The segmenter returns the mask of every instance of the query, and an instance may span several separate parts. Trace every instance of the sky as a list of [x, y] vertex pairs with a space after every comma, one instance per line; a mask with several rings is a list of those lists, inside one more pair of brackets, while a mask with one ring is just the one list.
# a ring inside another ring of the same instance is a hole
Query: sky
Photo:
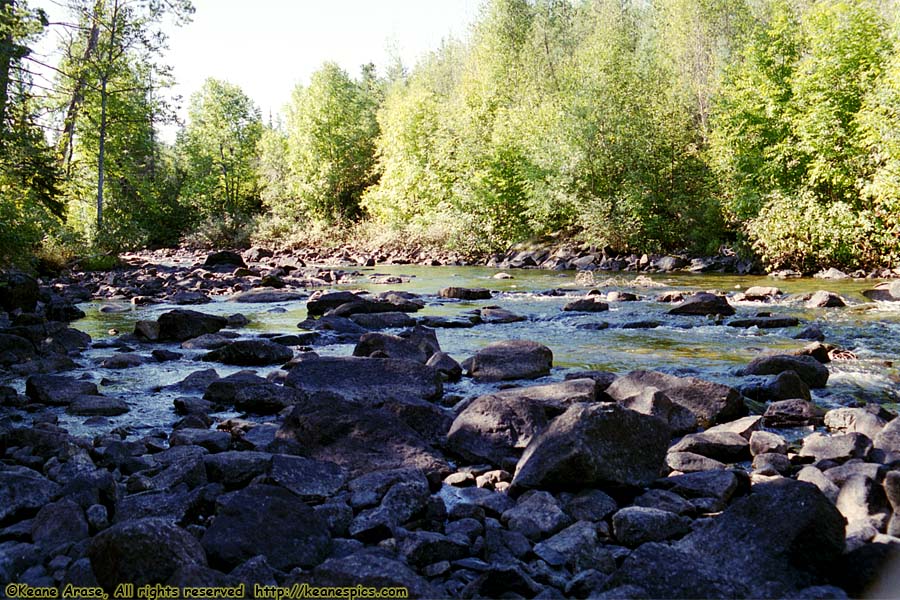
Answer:
[[[443, 38], [465, 38], [481, 7], [481, 0], [193, 0], [196, 11], [190, 24], [168, 29], [170, 47], [166, 62], [173, 66], [177, 84], [169, 93], [183, 97], [181, 116], [186, 114], [185, 108], [190, 95], [199, 89], [206, 78], [215, 77], [239, 85], [259, 106], [265, 118], [280, 111], [297, 83], [308, 83], [310, 75], [326, 61], [335, 61], [354, 77], [359, 75], [361, 65], [372, 61], [382, 75], [394, 55], [398, 55], [408, 69], [414, 65], [420, 57], [439, 46]], [[60, 0], [30, 0], [29, 6], [45, 8], [52, 20], [62, 20]], [[48, 35], [45, 44], [54, 45], [54, 35]]]

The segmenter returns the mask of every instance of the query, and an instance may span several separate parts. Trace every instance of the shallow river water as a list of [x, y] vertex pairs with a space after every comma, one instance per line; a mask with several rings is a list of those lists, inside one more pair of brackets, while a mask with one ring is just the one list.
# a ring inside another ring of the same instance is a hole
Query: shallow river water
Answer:
[[[560, 380], [571, 370], [595, 369], [623, 374], [634, 369], [652, 369], [737, 385], [743, 380], [734, 372], [763, 352], [796, 350], [807, 343], [793, 338], [805, 324], [817, 323], [826, 335], [826, 341], [856, 353], [858, 360], [831, 362], [828, 388], [814, 391], [814, 401], [827, 408], [863, 401], [878, 402], [897, 409], [900, 398], [900, 303], [872, 303], [859, 293], [874, 286], [874, 281], [775, 280], [765, 277], [721, 275], [657, 274], [639, 277], [634, 274], [595, 273], [593, 284], [572, 272], [508, 270], [513, 279], [493, 280], [496, 269], [465, 267], [382, 266], [363, 270], [352, 284], [338, 287], [373, 291], [402, 290], [426, 295], [427, 306], [415, 316], [456, 316], [483, 306], [496, 305], [528, 318], [523, 322], [508, 324], [484, 324], [468, 329], [437, 329], [442, 349], [461, 362], [487, 343], [507, 339], [529, 339], [546, 344], [554, 353], [554, 371], [536, 383]], [[60, 422], [74, 434], [93, 435], [117, 426], [130, 426], [136, 436], [176, 421], [172, 400], [182, 394], [161, 389], [200, 369], [214, 368], [223, 376], [240, 368], [198, 361], [204, 350], [185, 350], [166, 344], [156, 346], [183, 352], [185, 359], [164, 363], [151, 362], [128, 370], [109, 370], [95, 366], [114, 349], [90, 349], [77, 361], [85, 367], [73, 373], [100, 383], [101, 394], [124, 398], [132, 410], [124, 415], [86, 425], [83, 418], [60, 413]], [[654, 300], [663, 291], [718, 290], [735, 293], [754, 285], [776, 286], [788, 295], [825, 289], [841, 294], [851, 305], [845, 308], [805, 309], [802, 302], [732, 302], [739, 316], [751, 316], [761, 311], [802, 319], [799, 327], [772, 330], [740, 329], [719, 324], [704, 317], [676, 317], [665, 314], [673, 306]], [[305, 301], [259, 304], [239, 304], [223, 298], [212, 303], [190, 308], [213, 314], [229, 315], [240, 312], [250, 319], [250, 325], [237, 331], [244, 337], [266, 332], [297, 333], [297, 324], [306, 318]], [[122, 313], [100, 312], [110, 301], [81, 304], [87, 316], [72, 325], [91, 335], [95, 342], [111, 338], [110, 330], [129, 333], [138, 319], [154, 319], [174, 306], [162, 304], [130, 308]], [[610, 303], [610, 311], [600, 313], [562, 313], [561, 306], [592, 288], [636, 292], [640, 301]], [[446, 286], [485, 287], [498, 292], [492, 299], [472, 302], [438, 300], [437, 291]], [[466, 380], [445, 386], [445, 395], [465, 397], [497, 388]], [[353, 345], [315, 346], [319, 354], [350, 355]], [[622, 329], [624, 323], [651, 320], [662, 323], [654, 329]], [[401, 277], [404, 283], [379, 284], [370, 279], [383, 275]], [[579, 326], [602, 322], [610, 324], [608, 329], [589, 329]], [[138, 346], [135, 351], [149, 356], [150, 347]], [[257, 369], [262, 376], [277, 367]], [[12, 382], [22, 392], [24, 380]], [[562, 295], [546, 295], [549, 290], [560, 290]]]

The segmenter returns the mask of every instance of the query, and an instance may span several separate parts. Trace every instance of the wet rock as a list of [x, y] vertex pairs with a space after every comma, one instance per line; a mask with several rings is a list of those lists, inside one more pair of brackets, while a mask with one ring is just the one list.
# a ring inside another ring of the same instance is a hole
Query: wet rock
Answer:
[[808, 308], [819, 308], [842, 307], [846, 306], [846, 302], [838, 295], [834, 293], [820, 290], [814, 293], [804, 305]]
[[335, 463], [315, 460], [298, 456], [281, 455], [277, 454], [271, 457], [271, 464], [268, 470], [266, 481], [271, 484], [278, 485], [292, 492], [305, 501], [314, 502], [321, 502], [337, 493], [343, 486], [346, 481], [347, 472]]
[[426, 580], [418, 575], [408, 566], [391, 555], [377, 549], [368, 548], [341, 558], [331, 558], [319, 565], [303, 578], [311, 585], [321, 587], [339, 587], [354, 588], [358, 585], [376, 588], [406, 588], [410, 598], [436, 598], [441, 596]]
[[763, 419], [765, 426], [773, 428], [787, 428], [821, 424], [825, 411], [819, 408], [810, 402], [800, 399], [790, 399], [770, 403], [766, 410]]
[[178, 391], [188, 392], [195, 391], [205, 391], [211, 383], [219, 379], [219, 376], [215, 369], [203, 369], [191, 373], [181, 381], [171, 385], [167, 389]]
[[793, 327], [799, 325], [799, 320], [794, 317], [785, 317], [771, 316], [761, 317], [760, 316], [747, 318], [733, 319], [727, 323], [728, 326], [738, 328], [748, 328], [755, 327], [759, 329], [768, 329]]
[[227, 488], [234, 488], [246, 486], [256, 477], [268, 471], [273, 459], [273, 455], [264, 452], [244, 451], [226, 451], [221, 453], [211, 454], [203, 457], [208, 480], [214, 483], [221, 483]]
[[85, 395], [74, 399], [67, 407], [66, 410], [69, 414], [81, 416], [115, 416], [127, 413], [130, 409], [126, 402], [120, 399], [101, 396], [93, 396]]
[[669, 439], [669, 428], [663, 421], [613, 405], [576, 403], [570, 407], [528, 445], [517, 467], [512, 485], [520, 489], [580, 487], [608, 484], [630, 486], [645, 485], [657, 478], [663, 466]]
[[825, 340], [825, 335], [817, 324], [813, 324], [806, 327], [794, 336], [794, 339], [809, 340], [817, 341], [821, 342]]
[[415, 431], [388, 411], [364, 407], [329, 394], [316, 394], [306, 401], [299, 403], [285, 420], [278, 434], [278, 439], [291, 440], [308, 457], [339, 464], [355, 475], [375, 470], [402, 467], [417, 467], [439, 479], [450, 472], [447, 462]]
[[23, 312], [34, 312], [39, 296], [39, 288], [37, 280], [23, 272], [15, 270], [11, 270], [0, 275], [0, 306], [5, 311], [10, 313], [19, 310]]
[[205, 349], [210, 350], [222, 347], [230, 343], [231, 338], [217, 334], [205, 334], [181, 343], [181, 348], [186, 349]]
[[120, 583], [130, 583], [139, 586], [166, 582], [180, 568], [193, 565], [206, 566], [206, 557], [199, 542], [188, 532], [162, 519], [140, 519], [117, 524], [97, 534], [91, 541], [88, 552], [92, 568], [100, 585], [110, 592]]
[[59, 406], [67, 405], [79, 397], [99, 394], [97, 386], [92, 382], [56, 375], [33, 375], [27, 379], [25, 393], [32, 401], [44, 404]]
[[776, 375], [789, 370], [795, 371], [810, 388], [821, 388], [826, 386], [829, 375], [828, 369], [818, 361], [808, 356], [775, 355], [758, 357], [737, 374], [742, 375]]
[[344, 317], [348, 317], [359, 314], [372, 314], [390, 312], [415, 312], [423, 308], [423, 304], [408, 299], [396, 294], [391, 294], [378, 299], [371, 299], [362, 297], [358, 297], [354, 300], [340, 305], [328, 311], [324, 316]]
[[220, 266], [222, 265], [238, 267], [247, 267], [247, 266], [243, 259], [238, 253], [232, 251], [224, 250], [209, 254], [203, 264], [208, 267], [213, 266]]
[[662, 541], [685, 535], [691, 530], [691, 520], [673, 512], [651, 508], [636, 506], [630, 506], [622, 509], [615, 513], [612, 519], [615, 536], [620, 543], [626, 546], [635, 547], [648, 542]]
[[530, 539], [538, 540], [553, 534], [571, 524], [571, 519], [561, 508], [555, 498], [547, 492], [537, 491], [530, 491], [520, 497], [515, 507], [505, 511], [502, 515], [501, 520], [510, 530], [518, 532]]
[[229, 299], [238, 303], [265, 303], [294, 302], [302, 300], [306, 298], [307, 294], [301, 291], [281, 289], [260, 289], [259, 288], [237, 293]]
[[788, 370], [773, 377], [768, 377], [762, 381], [749, 383], [741, 386], [740, 391], [746, 397], [759, 401], [774, 401], [792, 399], [798, 399], [811, 400], [811, 394], [809, 388], [796, 372]]
[[729, 463], [744, 461], [750, 459], [750, 450], [748, 441], [737, 433], [725, 432], [704, 432], [685, 436], [678, 442], [669, 448], [669, 452], [687, 452], [701, 455], [719, 461]]
[[457, 416], [447, 435], [448, 447], [456, 453], [472, 461], [486, 460], [492, 464], [501, 465], [511, 460], [516, 461], [523, 450], [539, 432], [543, 431], [550, 421], [575, 402], [595, 402], [598, 396], [597, 386], [593, 380], [584, 379], [552, 384], [509, 389], [478, 397]]
[[733, 388], [691, 377], [678, 377], [658, 372], [638, 370], [618, 378], [605, 390], [607, 394], [619, 402], [642, 393], [646, 388], [654, 388], [663, 393], [673, 402], [687, 409], [694, 415], [701, 426], [706, 426], [731, 420], [747, 413], [740, 393]]
[[[181, 342], [210, 333], [215, 333], [226, 326], [228, 322], [224, 317], [210, 315], [195, 311], [182, 309], [176, 309], [160, 315], [157, 321], [159, 330], [158, 341], [172, 341]], [[135, 334], [139, 333], [136, 328]]]
[[0, 470], [0, 523], [20, 520], [36, 513], [53, 498], [59, 493], [60, 486], [50, 481], [31, 469], [15, 466], [8, 466]]
[[231, 444], [231, 434], [227, 432], [202, 429], [196, 429], [186, 428], [173, 431], [169, 438], [169, 442], [170, 446], [199, 446], [213, 453], [227, 451]]
[[800, 451], [800, 456], [813, 457], [816, 461], [829, 460], [841, 462], [855, 458], [865, 459], [868, 455], [872, 448], [872, 441], [865, 435], [858, 433], [841, 434], [828, 436], [820, 433], [814, 433], [803, 439], [803, 445]]
[[257, 414], [276, 414], [285, 408], [294, 404], [303, 398], [303, 394], [297, 390], [281, 386], [248, 372], [242, 371], [208, 384], [203, 396], [204, 400], [223, 405], [233, 405], [237, 410]]
[[652, 598], [704, 597], [708, 598], [757, 597], [784, 597], [823, 580], [844, 548], [844, 522], [837, 510], [814, 486], [783, 478], [754, 486], [752, 494], [736, 502], [721, 515], [671, 546], [653, 543], [643, 545], [630, 555], [606, 584], [607, 590], [626, 584], [643, 586]]
[[416, 323], [414, 318], [403, 312], [382, 312], [384, 313], [362, 314], [355, 314], [350, 316], [350, 320], [361, 327], [370, 330], [374, 330], [392, 328], [402, 328], [413, 327]]
[[442, 298], [469, 300], [475, 300], [490, 299], [491, 295], [490, 290], [482, 288], [472, 288], [448, 287], [440, 290], [438, 295]]
[[861, 433], [874, 440], [888, 422], [877, 413], [867, 408], [840, 408], [827, 411], [824, 417], [825, 426], [830, 430], [848, 433], [856, 432]]
[[417, 398], [427, 400], [438, 400], [443, 392], [442, 378], [437, 370], [418, 363], [395, 359], [376, 359], [353, 357], [320, 357], [300, 362], [289, 371], [285, 384], [308, 394], [327, 392], [337, 394], [348, 400], [374, 407], [390, 399]]
[[497, 307], [484, 307], [479, 310], [479, 315], [482, 322], [488, 324], [506, 324], [527, 321], [526, 317], [514, 313], [508, 310]]
[[599, 296], [588, 296], [590, 297], [574, 300], [564, 305], [562, 310], [568, 312], [603, 312], [609, 310], [609, 305], [601, 300]]
[[463, 316], [451, 317], [429, 316], [421, 317], [419, 321], [422, 325], [431, 328], [452, 329], [471, 328], [479, 323], [479, 319], [471, 315], [461, 315]]
[[331, 550], [331, 537], [324, 523], [317, 519], [313, 510], [293, 493], [281, 487], [253, 483], [247, 488], [219, 497], [216, 517], [203, 536], [201, 541], [213, 566], [229, 570], [256, 556], [262, 555], [275, 569], [288, 570], [297, 566], [309, 568], [321, 563]]
[[245, 366], [261, 366], [288, 362], [293, 356], [293, 351], [283, 345], [263, 339], [241, 340], [234, 341], [203, 356], [201, 360], [219, 362], [226, 364]]
[[332, 292], [317, 292], [312, 295], [307, 302], [307, 312], [310, 317], [322, 316], [327, 312], [344, 304], [355, 302], [360, 300], [360, 296], [348, 291], [334, 291]]
[[735, 310], [723, 296], [704, 292], [699, 292], [690, 296], [677, 306], [668, 311], [668, 314], [677, 315], [697, 315], [701, 316], [710, 315], [722, 315], [729, 316], [735, 314]]
[[521, 379], [532, 379], [549, 374], [552, 365], [553, 357], [551, 350], [542, 344], [536, 342], [524, 340], [508, 340], [490, 344], [481, 349], [472, 357], [469, 372], [471, 376], [480, 381], [499, 381]]
[[767, 453], [773, 453], [787, 455], [787, 442], [783, 437], [775, 433], [766, 431], [756, 431], [751, 434], [749, 445], [750, 453], [754, 456]]
[[166, 362], [180, 359], [183, 355], [179, 353], [164, 349], [155, 349], [151, 352], [151, 356], [158, 362]]

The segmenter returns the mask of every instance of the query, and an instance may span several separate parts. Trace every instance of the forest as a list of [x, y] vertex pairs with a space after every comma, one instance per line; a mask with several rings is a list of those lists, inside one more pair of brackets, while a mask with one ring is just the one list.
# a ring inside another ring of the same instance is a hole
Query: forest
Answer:
[[[477, 258], [521, 241], [561, 231], [572, 241], [629, 252], [711, 254], [726, 248], [773, 268], [872, 268], [900, 263], [900, 11], [892, 0], [487, 0], [465, 39], [447, 39], [415, 65], [394, 64], [380, 74], [371, 63], [352, 73], [328, 62], [296, 89], [282, 113], [264, 118], [246, 91], [226, 81], [210, 79], [188, 101], [188, 112], [173, 144], [160, 139], [159, 128], [177, 114], [163, 92], [172, 84], [171, 68], [163, 59], [167, 25], [189, 22], [194, 10], [189, 0], [67, 0], [73, 22], [58, 24], [23, 0], [0, 0], [0, 262], [34, 266], [90, 256], [99, 265], [124, 250], [185, 244], [237, 248], [251, 243], [283, 247], [334, 243], [401, 244], [450, 249]], [[59, 64], [43, 64], [32, 49], [51, 27], [62, 30]], [[34, 75], [43, 68], [54, 72], [53, 86], [38, 84]]]

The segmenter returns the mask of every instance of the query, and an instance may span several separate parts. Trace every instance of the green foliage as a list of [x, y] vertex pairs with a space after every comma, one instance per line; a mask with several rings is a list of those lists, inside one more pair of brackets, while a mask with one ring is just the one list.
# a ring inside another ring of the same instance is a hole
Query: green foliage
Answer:
[[210, 78], [191, 99], [188, 124], [178, 137], [178, 148], [185, 174], [185, 182], [182, 192], [183, 199], [198, 210], [200, 219], [222, 213], [234, 218], [249, 214], [259, 207], [260, 194], [257, 176], [257, 147], [263, 135], [260, 112], [249, 97], [236, 85]]
[[325, 63], [312, 77], [308, 87], [299, 86], [294, 90], [287, 114], [288, 152], [291, 170], [291, 186], [295, 201], [284, 205], [283, 210], [332, 222], [356, 218], [360, 213], [360, 199], [366, 188], [374, 182], [372, 175], [378, 124], [375, 116], [380, 93], [371, 68], [364, 69], [362, 81], [357, 82], [334, 63]]

